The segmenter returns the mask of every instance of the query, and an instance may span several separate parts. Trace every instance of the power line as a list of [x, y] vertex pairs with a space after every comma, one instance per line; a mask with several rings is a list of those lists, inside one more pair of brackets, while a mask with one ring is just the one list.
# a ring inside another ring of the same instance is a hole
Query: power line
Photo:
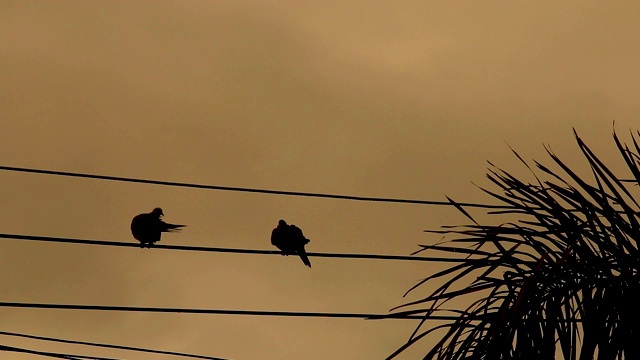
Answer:
[[[236, 310], [209, 309], [175, 308], [141, 307], [121, 306], [85, 305], [59, 304], [28, 303], [8, 302], [0, 302], [0, 307], [22, 308], [43, 309], [74, 310], [109, 311], [132, 312], [175, 313], [194, 314], [227, 315], [264, 316], [299, 317], [334, 318], [365, 319], [425, 319], [426, 316], [401, 314], [339, 313], [317, 312], [302, 312], [268, 311]], [[457, 319], [457, 317], [445, 316], [438, 317], [429, 315], [428, 319], [439, 320], [446, 320]]]
[[[423, 257], [399, 255], [367, 254], [358, 254], [318, 253], [310, 252], [306, 254], [311, 257], [359, 259], [393, 260], [406, 261], [423, 261], [456, 262], [458, 263], [466, 261], [463, 259], [446, 258], [434, 257]], [[14, 234], [8, 234], [0, 233], [0, 238], [18, 240], [77, 244], [107, 246], [140, 248], [140, 244], [109, 241], [63, 238]], [[152, 248], [171, 250], [211, 252], [247, 254], [270, 255], [280, 255], [280, 251], [227, 248], [222, 248], [191, 246], [175, 245], [165, 245], [155, 244]]]
[[166, 355], [170, 355], [200, 359], [211, 360], [226, 360], [226, 359], [215, 357], [200, 355], [184, 353], [159, 350], [148, 349], [135, 347], [107, 344], [61, 339], [25, 334], [1, 331], [0, 330], [0, 335], [26, 338], [38, 340], [63, 343], [108, 348], [133, 351], [152, 353]]
[[277, 195], [326, 198], [360, 201], [400, 203], [429, 205], [450, 206], [459, 206], [480, 208], [501, 209], [506, 209], [510, 207], [500, 205], [496, 205], [469, 203], [460, 202], [455, 204], [449, 201], [440, 201], [390, 198], [369, 197], [319, 193], [300, 192], [238, 187], [198, 184], [146, 179], [132, 178], [103, 175], [59, 171], [29, 168], [4, 166], [0, 165], [0, 170], [51, 175], [104, 180], [137, 183], [141, 183], [158, 185], [226, 191], [258, 193]]
[[72, 360], [81, 360], [85, 359], [92, 360], [120, 360], [115, 358], [98, 357], [94, 356], [76, 355], [60, 353], [38, 351], [29, 349], [21, 348], [14, 347], [5, 345], [0, 345], [0, 351], [17, 352], [24, 353], [46, 357], [63, 359]]

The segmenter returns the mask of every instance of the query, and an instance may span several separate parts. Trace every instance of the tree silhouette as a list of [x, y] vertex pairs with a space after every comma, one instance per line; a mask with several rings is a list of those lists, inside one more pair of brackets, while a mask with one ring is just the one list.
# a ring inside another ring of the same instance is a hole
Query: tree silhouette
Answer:
[[[436, 288], [430, 295], [395, 308], [395, 314], [423, 314], [424, 318], [406, 343], [387, 358], [393, 358], [425, 337], [434, 341], [423, 359], [540, 359], [544, 360], [567, 359], [640, 359], [640, 261], [638, 243], [640, 237], [639, 206], [632, 193], [637, 193], [640, 180], [640, 132], [631, 135], [633, 146], [622, 144], [614, 130], [613, 139], [630, 173], [628, 181], [617, 177], [587, 146], [574, 130], [577, 143], [592, 172], [588, 177], [581, 177], [547, 147], [554, 170], [536, 161], [532, 168], [514, 151], [515, 155], [530, 169], [534, 179], [532, 183], [523, 181], [491, 164], [487, 177], [500, 191], [482, 190], [505, 205], [505, 209], [488, 213], [501, 219], [494, 225], [477, 223], [460, 205], [449, 199], [470, 221], [469, 225], [446, 227], [428, 232], [441, 234], [448, 238], [446, 242], [433, 245], [421, 245], [421, 251], [440, 252], [446, 258], [460, 258], [460, 263], [429, 276], [411, 288], [407, 293], [423, 288], [426, 283], [436, 283]], [[453, 320], [428, 328], [426, 320], [432, 315], [453, 314]]]

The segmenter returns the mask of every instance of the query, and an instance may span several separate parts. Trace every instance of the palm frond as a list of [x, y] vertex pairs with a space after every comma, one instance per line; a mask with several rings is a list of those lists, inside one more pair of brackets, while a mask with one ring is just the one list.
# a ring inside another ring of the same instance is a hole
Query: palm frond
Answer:
[[[629, 188], [584, 142], [574, 130], [576, 142], [591, 171], [590, 179], [581, 176], [547, 147], [547, 152], [553, 163], [553, 168], [536, 161], [534, 169], [512, 148], [514, 155], [529, 169], [535, 181], [526, 182], [492, 164], [486, 176], [498, 190], [481, 189], [494, 199], [506, 205], [504, 210], [490, 211], [488, 215], [509, 218], [498, 225], [482, 224], [451, 198], [446, 198], [472, 223], [459, 226], [448, 226], [426, 232], [441, 234], [450, 238], [447, 242], [434, 245], [421, 245], [420, 251], [438, 252], [448, 259], [458, 258], [460, 263], [426, 277], [408, 290], [405, 296], [432, 283], [438, 285], [428, 295], [393, 308], [393, 314], [420, 314], [424, 317], [408, 341], [388, 358], [393, 358], [423, 339], [440, 333], [440, 337], [423, 358], [430, 360], [486, 359], [532, 359], [555, 360], [558, 352], [567, 360], [599, 359], [607, 360], [640, 358], [640, 343], [636, 340], [640, 332], [640, 311], [636, 306], [640, 301], [640, 259], [639, 254], [640, 224], [637, 218], [640, 206]], [[632, 132], [633, 148], [623, 144], [614, 131], [613, 138], [626, 166], [635, 179], [640, 181], [640, 145]], [[442, 311], [457, 313], [456, 319], [429, 329], [424, 329], [428, 318]], [[465, 304], [458, 308], [444, 308], [444, 304], [455, 304]]]

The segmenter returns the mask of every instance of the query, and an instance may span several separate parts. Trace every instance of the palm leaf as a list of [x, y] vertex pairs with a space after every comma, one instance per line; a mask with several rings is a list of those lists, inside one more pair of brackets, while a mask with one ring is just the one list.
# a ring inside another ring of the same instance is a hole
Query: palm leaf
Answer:
[[[567, 360], [589, 359], [610, 360], [640, 358], [640, 311], [636, 306], [640, 300], [640, 275], [638, 202], [623, 182], [583, 141], [574, 130], [576, 142], [591, 171], [591, 181], [581, 176], [548, 148], [547, 152], [553, 163], [553, 168], [536, 161], [535, 166], [545, 178], [539, 177], [515, 150], [511, 150], [533, 175], [534, 183], [526, 182], [491, 164], [486, 178], [499, 190], [480, 189], [491, 197], [505, 205], [503, 209], [487, 213], [492, 216], [518, 217], [517, 221], [498, 221], [499, 225], [481, 224], [458, 203], [446, 197], [472, 223], [426, 231], [450, 237], [446, 244], [422, 245], [419, 251], [438, 252], [448, 261], [458, 259], [458, 264], [428, 276], [409, 289], [405, 296], [430, 284], [437, 284], [429, 295], [392, 308], [392, 314], [422, 314], [423, 318], [407, 342], [388, 358], [393, 358], [425, 338], [441, 334], [439, 339], [426, 353], [424, 359], [443, 360], [472, 359], [532, 359], [555, 360], [558, 355]], [[640, 180], [640, 145], [632, 133], [633, 148], [623, 144], [614, 131], [613, 138], [626, 166], [636, 180]], [[429, 318], [442, 311], [457, 313], [456, 319], [429, 329], [423, 330]], [[455, 304], [464, 307], [444, 309], [444, 304]]]

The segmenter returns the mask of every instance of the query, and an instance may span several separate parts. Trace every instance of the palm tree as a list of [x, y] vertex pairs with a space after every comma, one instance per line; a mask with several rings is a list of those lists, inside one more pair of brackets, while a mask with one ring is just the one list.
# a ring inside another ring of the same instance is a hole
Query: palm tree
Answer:
[[[422, 339], [430, 338], [433, 345], [423, 359], [451, 360], [456, 359], [560, 359], [581, 360], [640, 359], [640, 260], [638, 242], [640, 238], [639, 205], [632, 193], [640, 180], [640, 148], [636, 136], [632, 133], [633, 147], [621, 143], [614, 130], [613, 139], [633, 179], [625, 180], [617, 176], [591, 151], [574, 130], [577, 143], [592, 172], [589, 180], [577, 174], [547, 147], [555, 171], [535, 161], [536, 169], [528, 165], [518, 154], [513, 152], [533, 173], [534, 183], [524, 182], [491, 164], [487, 178], [500, 189], [496, 192], [482, 189], [504, 205], [503, 209], [489, 212], [503, 219], [494, 225], [477, 223], [460, 204], [450, 200], [471, 222], [467, 225], [443, 228], [430, 232], [449, 237], [446, 243], [422, 245], [419, 251], [440, 252], [443, 260], [454, 258], [461, 260], [456, 265], [429, 276], [411, 288], [407, 293], [434, 282], [439, 286], [427, 297], [398, 306], [392, 316], [421, 315], [423, 319], [407, 342], [387, 359], [393, 358]], [[431, 328], [426, 328], [427, 320], [448, 314], [450, 319]]]

